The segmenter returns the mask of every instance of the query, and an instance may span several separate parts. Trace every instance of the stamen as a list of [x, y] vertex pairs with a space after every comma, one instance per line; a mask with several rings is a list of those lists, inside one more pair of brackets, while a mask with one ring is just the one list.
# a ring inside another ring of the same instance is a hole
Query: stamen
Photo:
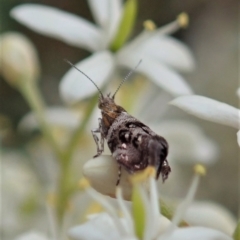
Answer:
[[53, 194], [48, 194], [46, 201], [46, 209], [48, 217], [49, 225], [50, 232], [51, 236], [52, 239], [55, 240], [59, 239], [58, 233], [59, 233], [57, 224], [57, 220], [53, 206], [55, 206], [56, 200], [56, 196]]
[[143, 26], [145, 30], [150, 31], [152, 31], [156, 29], [156, 24], [151, 20], [147, 20], [143, 22]]
[[47, 199], [46, 200], [48, 205], [52, 207], [55, 207], [56, 206], [57, 198], [55, 194], [54, 193], [50, 193], [47, 195]]
[[85, 189], [90, 187], [91, 186], [89, 181], [85, 178], [81, 178], [78, 183], [79, 188], [81, 189]]
[[150, 234], [152, 235], [151, 238], [151, 239], [154, 238], [154, 240], [156, 236], [154, 236], [151, 234], [158, 232], [157, 229], [159, 226], [158, 227], [160, 217], [159, 200], [157, 187], [155, 178], [155, 174], [154, 176], [150, 176], [149, 181], [149, 189], [150, 193], [149, 197], [150, 203], [151, 214], [152, 230]]
[[206, 174], [206, 170], [205, 166], [201, 165], [202, 164], [198, 164], [194, 166], [194, 172], [199, 175], [201, 176], [205, 176]]
[[124, 216], [127, 221], [130, 232], [129, 234], [133, 236], [134, 236], [134, 225], [133, 220], [129, 212], [129, 211], [124, 203], [122, 195], [122, 189], [119, 187], [117, 187], [116, 190], [116, 195], [120, 210], [121, 210]]
[[138, 183], [144, 182], [151, 176], [155, 177], [156, 175], [156, 169], [152, 166], [150, 166], [148, 167], [142, 171], [131, 176], [130, 175], [130, 180], [133, 185], [137, 184]]
[[95, 200], [101, 204], [107, 211], [112, 218], [118, 231], [121, 236], [127, 235], [126, 230], [123, 225], [118, 216], [117, 213], [111, 204], [99, 193], [90, 187], [88, 188], [86, 188], [86, 192]]
[[94, 201], [94, 202], [90, 204], [90, 205], [87, 209], [84, 215], [85, 215], [85, 216], [88, 220], [88, 215], [99, 214], [97, 213], [103, 212], [103, 208], [101, 204], [100, 204], [96, 201]]
[[163, 240], [167, 238], [174, 230], [179, 224], [184, 217], [185, 214], [188, 208], [191, 204], [192, 203], [198, 187], [200, 179], [200, 175], [201, 176], [205, 175], [206, 171], [205, 167], [203, 165], [197, 164], [194, 168], [195, 175], [193, 178], [193, 180], [186, 196], [184, 200], [179, 205], [172, 220], [172, 224], [164, 235]]
[[187, 14], [184, 12], [180, 14], [177, 16], [177, 19], [179, 26], [183, 28], [187, 28], [189, 24], [189, 18], [188, 14]]

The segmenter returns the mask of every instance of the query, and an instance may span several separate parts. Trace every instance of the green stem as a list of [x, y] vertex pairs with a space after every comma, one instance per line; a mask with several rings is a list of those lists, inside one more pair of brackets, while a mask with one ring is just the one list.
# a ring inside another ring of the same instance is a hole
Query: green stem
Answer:
[[59, 224], [59, 226], [62, 226], [64, 217], [65, 211], [69, 202], [69, 199], [71, 195], [68, 190], [70, 186], [70, 162], [72, 161], [64, 161], [66, 162], [62, 162], [61, 167], [60, 177], [59, 177], [57, 193], [57, 200], [56, 211], [57, 217]]

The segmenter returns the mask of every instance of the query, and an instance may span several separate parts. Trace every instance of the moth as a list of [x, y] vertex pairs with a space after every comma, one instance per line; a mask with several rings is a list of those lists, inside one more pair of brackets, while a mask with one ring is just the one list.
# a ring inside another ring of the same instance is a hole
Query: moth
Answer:
[[[83, 72], [70, 62], [66, 60], [69, 64], [89, 79], [96, 87], [99, 93], [99, 99], [98, 106], [101, 111], [102, 118], [99, 118], [99, 124], [98, 128], [92, 130], [92, 134], [97, 147], [97, 153], [94, 157], [100, 156], [104, 150], [104, 139], [106, 141], [114, 159], [115, 159], [118, 164], [118, 177], [116, 185], [120, 184], [122, 166], [126, 169], [128, 173], [133, 174], [144, 169], [149, 165], [155, 167], [156, 171], [156, 179], [158, 179], [161, 173], [163, 182], [167, 179], [171, 169], [166, 158], [168, 154], [168, 143], [163, 137], [158, 135], [153, 131], [149, 127], [132, 116], [122, 107], [116, 104], [114, 100], [116, 94], [122, 85], [139, 65], [141, 61], [138, 64], [123, 80], [113, 95], [109, 94], [105, 97], [94, 81]], [[101, 138], [99, 140], [98, 133]]]

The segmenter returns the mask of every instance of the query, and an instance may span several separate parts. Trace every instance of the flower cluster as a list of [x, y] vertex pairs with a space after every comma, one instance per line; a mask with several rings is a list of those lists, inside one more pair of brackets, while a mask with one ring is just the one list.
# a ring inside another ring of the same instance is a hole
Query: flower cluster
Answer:
[[[28, 154], [33, 158], [38, 170], [39, 178], [44, 184], [43, 190], [48, 199], [45, 203], [47, 211], [44, 215], [37, 215], [38, 222], [37, 226], [49, 225], [51, 236], [35, 231], [31, 231], [16, 238], [18, 240], [46, 240], [65, 239], [68, 227], [70, 238], [74, 240], [120, 239], [129, 240], [179, 240], [183, 239], [230, 240], [233, 234], [235, 240], [239, 240], [239, 224], [236, 229], [236, 220], [224, 207], [208, 202], [195, 202], [194, 198], [200, 179], [205, 173], [205, 166], [213, 164], [218, 156], [218, 146], [204, 134], [201, 128], [190, 122], [177, 120], [157, 121], [162, 118], [164, 108], [159, 109], [159, 104], [166, 105], [174, 97], [172, 104], [198, 117], [239, 129], [239, 109], [206, 97], [193, 95], [193, 91], [179, 72], [188, 72], [194, 70], [195, 64], [193, 56], [188, 47], [170, 35], [188, 26], [188, 16], [183, 12], [171, 23], [159, 28], [150, 20], [145, 21], [143, 31], [129, 42], [129, 38], [136, 18], [137, 0], [100, 0], [87, 0], [96, 24], [94, 24], [83, 18], [56, 8], [38, 4], [23, 4], [11, 9], [11, 17], [36, 32], [62, 41], [69, 45], [85, 49], [92, 54], [74, 65], [86, 74], [82, 75], [72, 67], [61, 79], [59, 87], [60, 94], [64, 102], [70, 106], [78, 102], [83, 103], [78, 111], [65, 107], [46, 107], [36, 82], [40, 75], [40, 66], [34, 46], [26, 37], [17, 33], [8, 33], [0, 35], [0, 45], [3, 50], [0, 54], [1, 65], [0, 72], [3, 77], [24, 96], [32, 111], [24, 117], [19, 125], [19, 130], [26, 131], [38, 129], [42, 131], [45, 141], [40, 138], [27, 146]], [[95, 86], [85, 77], [88, 75], [104, 93], [107, 85], [111, 85], [114, 78], [118, 79], [121, 68], [133, 69], [142, 58], [142, 63], [136, 71], [145, 78], [138, 77], [129, 92], [137, 86], [144, 92], [145, 114], [141, 114], [141, 104], [129, 100], [124, 94], [120, 99], [133, 107], [133, 115], [147, 121], [150, 127], [168, 139], [171, 149], [168, 160], [175, 169], [173, 177], [169, 181], [171, 188], [176, 191], [178, 163], [195, 165], [192, 183], [185, 197], [175, 209], [166, 204], [164, 193], [161, 189], [161, 201], [159, 197], [159, 187], [154, 178], [156, 174], [154, 168], [148, 167], [142, 172], [130, 176], [124, 169], [119, 187], [115, 186], [118, 168], [117, 164], [110, 155], [103, 155], [95, 159], [91, 159], [75, 167], [75, 155], [84, 159], [88, 152], [89, 145], [84, 131], [95, 116], [97, 99]], [[79, 209], [84, 202], [83, 194], [75, 205], [73, 203], [74, 195], [80, 190], [76, 183], [82, 173], [89, 181], [80, 180], [80, 189], [87, 193], [106, 210], [87, 215], [88, 221], [73, 228], [76, 223], [75, 217], [83, 214], [69, 210], [72, 206]], [[25, 196], [20, 196], [12, 201], [10, 185], [16, 187], [13, 180], [12, 171], [4, 171], [11, 176], [3, 185], [7, 194], [4, 203], [8, 201], [11, 209], [17, 212]], [[27, 195], [34, 194], [34, 207], [40, 209], [36, 201], [43, 198], [30, 189], [41, 188], [33, 175], [29, 175], [31, 179], [25, 186], [26, 179], [21, 175], [16, 175], [19, 185], [28, 188]], [[19, 215], [9, 211], [9, 215], [0, 227], [9, 226], [8, 232], [10, 235], [23, 230], [15, 226], [19, 219]], [[143, 84], [147, 79], [151, 82], [146, 90]], [[5, 156], [4, 165], [11, 163]], [[240, 147], [240, 131], [237, 136]], [[159, 89], [164, 90], [159, 95]], [[28, 187], [30, 181], [32, 188]]]

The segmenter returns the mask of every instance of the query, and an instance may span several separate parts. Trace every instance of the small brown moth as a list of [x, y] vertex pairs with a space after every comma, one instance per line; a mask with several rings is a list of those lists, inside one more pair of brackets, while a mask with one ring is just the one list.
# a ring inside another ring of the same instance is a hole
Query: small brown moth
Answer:
[[[96, 87], [99, 93], [99, 99], [98, 106], [101, 111], [102, 118], [99, 118], [99, 127], [91, 131], [97, 147], [97, 153], [94, 157], [101, 155], [104, 150], [104, 139], [106, 140], [113, 157], [117, 162], [119, 166], [117, 185], [119, 184], [121, 177], [121, 168], [123, 167], [131, 174], [144, 169], [150, 165], [156, 167], [156, 179], [158, 179], [161, 172], [163, 182], [167, 179], [171, 169], [166, 158], [168, 154], [168, 143], [164, 138], [158, 135], [147, 126], [132, 116], [128, 114], [125, 109], [115, 103], [114, 98], [121, 86], [139, 65], [141, 61], [137, 65], [134, 70], [130, 71], [128, 75], [123, 80], [115, 92], [111, 97], [109, 93], [105, 98], [101, 91], [94, 81], [83, 72], [66, 59], [69, 64], [89, 79]], [[97, 135], [100, 134], [100, 141]]]

